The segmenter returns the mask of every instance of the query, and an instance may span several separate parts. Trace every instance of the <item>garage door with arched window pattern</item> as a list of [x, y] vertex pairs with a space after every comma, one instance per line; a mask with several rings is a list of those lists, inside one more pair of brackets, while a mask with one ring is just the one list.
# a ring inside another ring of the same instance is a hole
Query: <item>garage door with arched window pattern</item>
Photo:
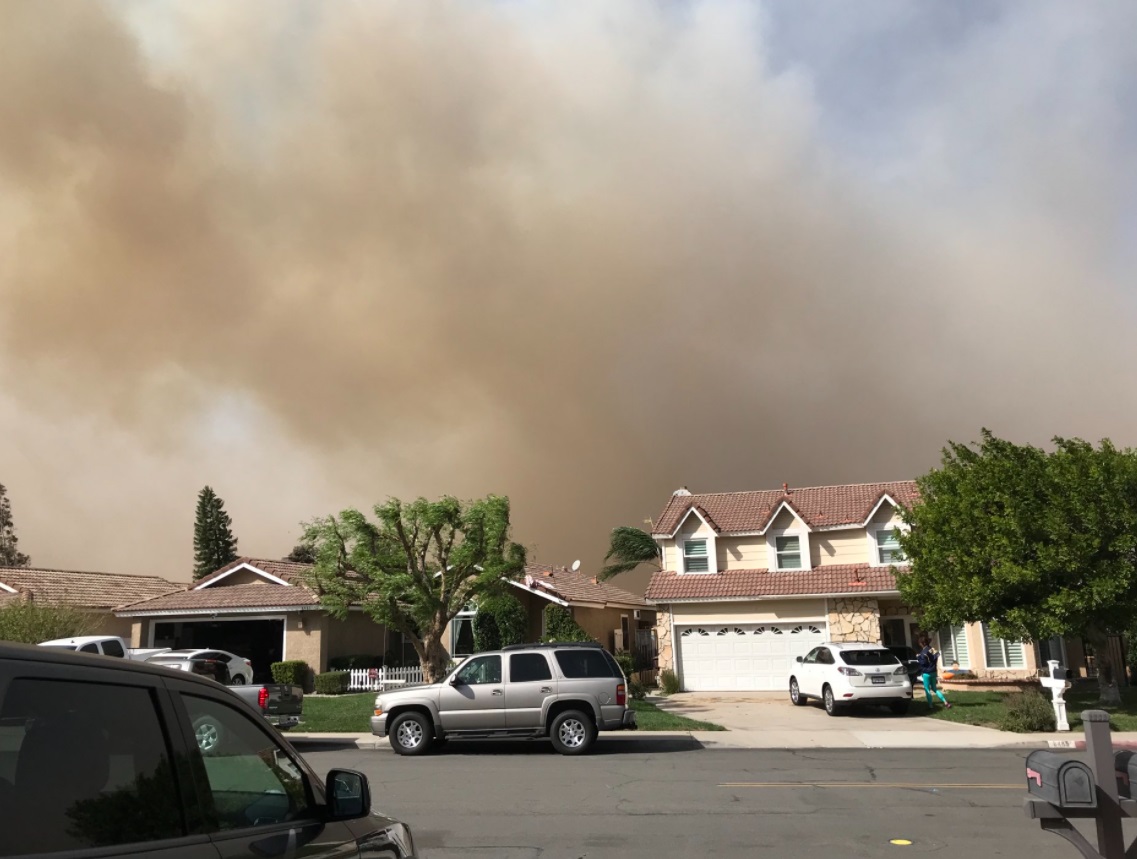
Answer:
[[752, 624], [707, 624], [676, 627], [676, 650], [682, 688], [688, 691], [775, 691], [787, 688], [790, 667], [797, 656], [803, 655], [825, 639], [823, 621], [807, 622]]

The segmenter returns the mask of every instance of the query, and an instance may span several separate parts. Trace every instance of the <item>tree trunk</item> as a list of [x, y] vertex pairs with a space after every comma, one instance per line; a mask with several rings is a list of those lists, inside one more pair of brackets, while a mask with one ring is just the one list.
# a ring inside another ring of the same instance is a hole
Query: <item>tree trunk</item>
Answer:
[[442, 635], [432, 630], [422, 637], [421, 645], [415, 645], [417, 650], [426, 683], [436, 683], [442, 681], [449, 671], [450, 655], [442, 643]]
[[1086, 635], [1087, 639], [1094, 649], [1095, 663], [1097, 670], [1099, 690], [1099, 704], [1105, 707], [1117, 707], [1121, 705], [1121, 699], [1120, 688], [1117, 680], [1119, 667], [1115, 665], [1108, 635], [1096, 630], [1089, 630]]

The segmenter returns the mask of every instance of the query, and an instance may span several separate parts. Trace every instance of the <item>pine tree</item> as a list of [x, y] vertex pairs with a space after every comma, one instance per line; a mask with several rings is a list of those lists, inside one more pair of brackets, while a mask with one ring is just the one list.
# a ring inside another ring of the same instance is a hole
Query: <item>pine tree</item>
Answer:
[[18, 540], [15, 533], [10, 504], [5, 487], [0, 483], [0, 566], [7, 567], [27, 567], [30, 561], [29, 556], [18, 551]]
[[194, 579], [198, 580], [237, 559], [237, 541], [232, 532], [231, 519], [224, 508], [224, 503], [208, 485], [199, 493], [195, 519], [194, 540]]

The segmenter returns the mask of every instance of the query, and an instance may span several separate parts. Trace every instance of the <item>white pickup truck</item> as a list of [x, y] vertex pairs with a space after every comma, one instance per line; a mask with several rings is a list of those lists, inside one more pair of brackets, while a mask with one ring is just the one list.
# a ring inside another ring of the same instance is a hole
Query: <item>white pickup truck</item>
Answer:
[[62, 650], [67, 650], [143, 661], [170, 649], [164, 648], [135, 649], [129, 647], [123, 638], [111, 636], [82, 636], [73, 638], [58, 639], [39, 643], [39, 646]]

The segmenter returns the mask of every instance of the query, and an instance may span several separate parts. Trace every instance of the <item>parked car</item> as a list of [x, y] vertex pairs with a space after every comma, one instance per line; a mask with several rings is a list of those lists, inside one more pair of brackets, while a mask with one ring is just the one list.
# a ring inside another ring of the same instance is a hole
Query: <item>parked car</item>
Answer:
[[146, 649], [140, 649], [130, 648], [127, 642], [120, 637], [112, 636], [83, 636], [70, 638], [57, 639], [40, 643], [39, 646], [62, 650], [67, 650], [85, 653], [140, 660], [144, 660], [152, 656], [165, 652], [168, 648]]
[[469, 738], [549, 738], [559, 754], [582, 754], [592, 747], [599, 731], [636, 729], [636, 715], [626, 702], [627, 681], [617, 662], [597, 643], [522, 644], [470, 657], [459, 665], [440, 683], [378, 694], [371, 723], [372, 734], [389, 737], [394, 751], [403, 755], [425, 754], [436, 741]]
[[[217, 651], [201, 651], [189, 656], [180, 655], [172, 656], [165, 654], [148, 660], [149, 664], [171, 670], [188, 672], [194, 675], [207, 678], [229, 688], [230, 692], [257, 708], [268, 723], [279, 728], [294, 727], [302, 718], [303, 692], [302, 687], [285, 684], [246, 684], [243, 679], [235, 683], [229, 672], [230, 661], [224, 657], [230, 655]], [[218, 742], [218, 736], [223, 727], [204, 717], [193, 725], [201, 749], [207, 751]]]
[[790, 699], [796, 706], [804, 705], [809, 698], [821, 699], [828, 714], [832, 716], [842, 715], [850, 704], [867, 703], [887, 705], [897, 716], [906, 713], [913, 695], [913, 687], [908, 675], [908, 670], [888, 648], [878, 644], [850, 643], [825, 643], [798, 657], [789, 678]]
[[[0, 643], [0, 853], [11, 856], [65, 852], [73, 858], [108, 857], [215, 859], [219, 856], [282, 856], [300, 851], [307, 857], [415, 857], [412, 834], [405, 824], [372, 812], [368, 778], [352, 770], [334, 769], [321, 781], [294, 748], [267, 726], [257, 712], [226, 689], [188, 672], [172, 672], [142, 661], [98, 659], [47, 649]], [[216, 746], [203, 752], [191, 727], [205, 715], [224, 728]]]
[[150, 657], [149, 661], [158, 662], [169, 667], [174, 667], [176, 662], [183, 660], [187, 661], [199, 659], [206, 659], [224, 662], [227, 666], [231, 685], [249, 684], [253, 682], [253, 669], [251, 661], [228, 652], [214, 649], [203, 649], [170, 649], [164, 650]]

